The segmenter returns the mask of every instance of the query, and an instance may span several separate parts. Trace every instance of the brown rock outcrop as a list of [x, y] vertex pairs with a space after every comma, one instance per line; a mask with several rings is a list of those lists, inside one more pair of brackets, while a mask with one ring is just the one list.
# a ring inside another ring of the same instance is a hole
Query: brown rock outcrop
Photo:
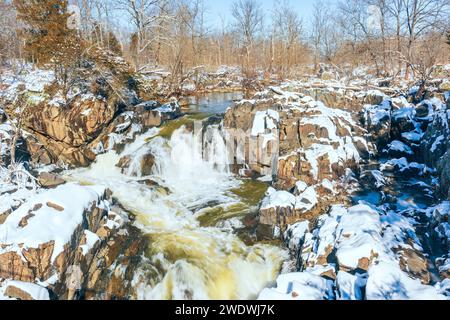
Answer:
[[[83, 222], [74, 229], [69, 240], [55, 258], [56, 241], [42, 243], [35, 247], [26, 246], [22, 244], [0, 243], [1, 252], [0, 257], [0, 278], [33, 283], [37, 280], [42, 281], [48, 281], [57, 275], [57, 282], [50, 281], [48, 288], [60, 299], [75, 299], [84, 298], [107, 299], [126, 299], [132, 297], [133, 291], [131, 284], [132, 272], [137, 266], [143, 251], [147, 247], [146, 243], [147, 239], [141, 235], [139, 230], [131, 225], [131, 217], [120, 205], [109, 209], [107, 203], [102, 202], [107, 199], [109, 203], [113, 203], [110, 192], [106, 192], [102, 197], [83, 212]], [[34, 207], [36, 216], [29, 216], [23, 227], [30, 223], [29, 219], [38, 219], [41, 206]], [[55, 214], [63, 214], [59, 210], [66, 210], [60, 206], [47, 202], [55, 210]], [[26, 296], [14, 294], [13, 297], [23, 298]], [[114, 271], [109, 269], [113, 264], [116, 266]]]

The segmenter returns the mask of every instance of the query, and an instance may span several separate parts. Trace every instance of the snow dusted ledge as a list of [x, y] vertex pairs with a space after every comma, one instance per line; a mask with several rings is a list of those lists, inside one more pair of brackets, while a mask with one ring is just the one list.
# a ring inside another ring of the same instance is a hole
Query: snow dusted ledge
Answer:
[[0, 250], [0, 254], [7, 252], [15, 252], [20, 255], [29, 249], [38, 249], [44, 245], [53, 242], [51, 257], [52, 264], [58, 256], [62, 253], [66, 244], [69, 243], [75, 231], [83, 222], [83, 214], [94, 205], [104, 206], [101, 200], [105, 192], [105, 188], [99, 187], [89, 187], [72, 184], [67, 184], [58, 187], [58, 188], [40, 193], [30, 198], [21, 206], [9, 215], [4, 224], [0, 225], [0, 230], [2, 246]]
[[110, 210], [110, 205], [106, 198], [107, 190], [103, 187], [82, 186], [74, 183], [69, 183], [50, 190], [40, 189], [26, 193], [27, 198], [19, 197], [24, 193], [19, 190], [15, 192], [2, 194], [0, 199], [13, 206], [4, 215], [0, 227], [0, 279], [6, 279], [22, 281], [39, 284], [45, 286], [54, 286], [61, 278], [75, 258], [81, 255], [85, 256], [100, 240], [108, 236], [110, 230], [119, 228], [124, 223], [124, 219]]
[[39, 285], [31, 283], [19, 281], [10, 280], [6, 280], [3, 284], [0, 284], [0, 300], [20, 299], [21, 300], [50, 300], [49, 291], [45, 288]]
[[449, 284], [444, 282], [432, 286], [423, 284], [420, 279], [412, 277], [406, 260], [406, 269], [401, 267], [402, 251], [414, 250], [417, 245], [414, 230], [409, 220], [394, 212], [382, 213], [366, 205], [362, 204], [348, 208], [340, 205], [333, 206], [329, 213], [320, 217], [316, 226], [312, 231], [307, 220], [290, 226], [285, 233], [286, 242], [290, 250], [298, 253], [302, 272], [284, 273], [279, 276], [275, 287], [264, 289], [259, 296], [259, 300], [312, 300], [335, 299], [343, 300], [354, 299], [382, 300], [429, 299], [446, 299], [445, 293]]

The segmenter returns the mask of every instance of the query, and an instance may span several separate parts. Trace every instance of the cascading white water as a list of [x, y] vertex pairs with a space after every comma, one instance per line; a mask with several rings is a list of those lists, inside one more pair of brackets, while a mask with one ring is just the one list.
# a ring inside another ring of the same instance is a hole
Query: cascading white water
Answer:
[[[282, 262], [285, 258], [285, 252], [276, 247], [265, 245], [246, 246], [237, 236], [226, 230], [213, 227], [201, 227], [193, 211], [206, 206], [237, 203], [242, 200], [227, 191], [240, 186], [240, 181], [233, 177], [226, 164], [226, 148], [219, 125], [215, 125], [194, 133], [190, 132], [183, 127], [175, 131], [169, 141], [157, 135], [159, 130], [152, 130], [139, 137], [119, 155], [112, 151], [98, 157], [95, 163], [89, 168], [76, 170], [66, 173], [73, 179], [83, 182], [105, 185], [113, 191], [115, 197], [129, 210], [137, 214], [137, 225], [151, 238], [147, 258], [133, 280], [137, 299], [248, 299], [255, 298], [265, 285], [276, 277]], [[139, 159], [149, 152], [156, 158], [152, 176], [146, 177], [155, 181], [162, 187], [150, 187], [138, 182], [139, 178], [129, 176], [133, 172], [139, 177]], [[116, 165], [122, 156], [131, 156], [132, 162], [126, 175], [122, 174]]]

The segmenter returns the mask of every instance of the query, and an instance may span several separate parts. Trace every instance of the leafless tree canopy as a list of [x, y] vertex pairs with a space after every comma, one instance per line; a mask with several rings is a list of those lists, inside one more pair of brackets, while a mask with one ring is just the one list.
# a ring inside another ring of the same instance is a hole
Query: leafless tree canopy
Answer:
[[[81, 10], [80, 35], [91, 46], [100, 46], [123, 55], [137, 70], [144, 72], [164, 68], [171, 73], [171, 81], [176, 85], [188, 71], [198, 67], [215, 68], [223, 64], [239, 66], [247, 76], [254, 76], [257, 70], [276, 75], [280, 78], [293, 77], [306, 67], [312, 72], [319, 72], [321, 63], [336, 65], [368, 65], [379, 75], [401, 76], [408, 78], [419, 76], [418, 65], [423, 66], [424, 62], [434, 60], [436, 64], [449, 62], [448, 34], [450, 29], [450, 0], [344, 0], [334, 1], [318, 0], [314, 2], [314, 8], [309, 19], [303, 21], [289, 0], [275, 1], [271, 11], [263, 10], [260, 0], [230, 0], [228, 19], [222, 17], [220, 25], [213, 25], [212, 20], [214, 2], [205, 0], [74, 0]], [[0, 63], [12, 58], [24, 58], [22, 51], [23, 44], [17, 34], [20, 28], [13, 5], [7, 0], [0, 0], [0, 23], [4, 26], [0, 35]], [[425, 48], [429, 43], [433, 40], [432, 52]], [[431, 55], [434, 59], [425, 59], [424, 55]]]

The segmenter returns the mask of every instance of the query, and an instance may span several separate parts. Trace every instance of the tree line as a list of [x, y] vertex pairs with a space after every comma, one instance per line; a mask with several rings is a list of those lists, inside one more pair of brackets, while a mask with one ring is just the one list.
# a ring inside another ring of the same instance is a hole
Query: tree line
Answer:
[[[132, 64], [136, 71], [145, 73], [161, 68], [167, 69], [174, 82], [189, 70], [199, 66], [212, 69], [222, 65], [240, 66], [246, 79], [262, 73], [267, 77], [274, 75], [281, 79], [298, 76], [306, 72], [323, 73], [323, 64], [344, 67], [370, 66], [378, 76], [426, 77], [435, 64], [448, 62], [450, 37], [450, 0], [357, 0], [315, 1], [313, 11], [309, 19], [303, 19], [287, 0], [275, 1], [271, 11], [264, 10], [259, 0], [231, 0], [229, 18], [222, 17], [218, 26], [211, 23], [211, 1], [201, 0], [0, 0], [0, 21], [4, 31], [0, 34], [0, 59], [4, 62], [11, 58], [21, 58], [39, 64], [52, 63], [61, 76], [61, 81], [68, 82], [70, 70], [88, 48], [95, 46], [106, 48], [122, 56]], [[67, 22], [73, 13], [69, 10], [72, 3], [79, 7], [80, 23], [71, 29]]]

